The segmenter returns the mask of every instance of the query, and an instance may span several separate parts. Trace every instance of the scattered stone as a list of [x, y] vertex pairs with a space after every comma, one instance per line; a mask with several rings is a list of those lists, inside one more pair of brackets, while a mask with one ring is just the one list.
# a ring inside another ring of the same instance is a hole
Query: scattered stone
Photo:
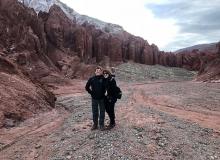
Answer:
[[42, 147], [42, 145], [41, 144], [37, 144], [35, 147], [35, 149], [38, 149]]
[[164, 147], [166, 145], [164, 143], [160, 142], [157, 144], [161, 147]]
[[87, 124], [88, 127], [91, 127], [93, 125], [91, 124]]
[[15, 127], [15, 121], [12, 119], [5, 119], [4, 126], [4, 127], [9, 128]]
[[65, 139], [65, 137], [63, 137], [62, 136], [61, 141], [64, 141]]
[[135, 125], [134, 129], [138, 131], [139, 132], [141, 132], [145, 130], [141, 127], [136, 127]]
[[71, 156], [69, 155], [65, 157], [68, 159], [71, 159]]
[[157, 124], [164, 124], [166, 122], [164, 121], [158, 121]]
[[39, 156], [39, 154], [37, 154], [33, 157], [36, 158], [40, 157]]
[[92, 134], [91, 134], [87, 137], [90, 139], [94, 139], [96, 137]]
[[176, 148], [172, 151], [172, 155], [176, 157], [178, 157], [180, 155], [181, 151], [178, 149], [180, 148]]

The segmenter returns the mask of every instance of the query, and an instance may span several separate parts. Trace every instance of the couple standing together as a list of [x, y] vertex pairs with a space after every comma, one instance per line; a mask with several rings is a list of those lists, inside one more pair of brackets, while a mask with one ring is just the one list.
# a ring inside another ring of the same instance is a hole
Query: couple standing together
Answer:
[[110, 123], [107, 128], [108, 129], [112, 129], [115, 125], [115, 116], [114, 107], [117, 100], [116, 95], [115, 97], [116, 82], [113, 75], [108, 70], [104, 70], [103, 71], [101, 67], [96, 67], [95, 72], [95, 76], [91, 77], [88, 81], [85, 87], [85, 88], [91, 96], [92, 98], [92, 107], [93, 121], [93, 125], [91, 129], [92, 130], [98, 129], [98, 123], [99, 125], [99, 129], [101, 130], [105, 130], [104, 122], [105, 118], [105, 111], [106, 111], [110, 119]]

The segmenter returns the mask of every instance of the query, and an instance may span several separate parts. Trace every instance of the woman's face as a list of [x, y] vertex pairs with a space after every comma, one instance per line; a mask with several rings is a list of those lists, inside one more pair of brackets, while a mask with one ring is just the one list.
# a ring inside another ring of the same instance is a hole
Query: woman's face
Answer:
[[104, 77], [104, 78], [108, 78], [109, 76], [109, 74], [105, 72], [103, 73]]

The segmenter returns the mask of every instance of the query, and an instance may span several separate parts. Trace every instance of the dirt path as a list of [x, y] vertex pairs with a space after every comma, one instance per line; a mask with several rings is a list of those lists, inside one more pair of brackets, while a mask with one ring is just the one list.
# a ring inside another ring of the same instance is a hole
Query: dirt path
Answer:
[[[215, 160], [220, 159], [220, 85], [190, 82], [174, 82], [143, 84], [131, 84], [121, 83], [123, 90], [123, 98], [117, 102], [116, 107], [117, 126], [113, 129], [109, 131], [89, 131], [92, 124], [91, 113], [91, 106], [90, 98], [84, 91], [84, 82], [79, 81], [74, 83], [74, 87], [67, 86], [59, 88], [55, 91], [58, 96], [57, 109], [51, 112], [43, 114], [24, 123], [20, 127], [12, 129], [0, 131], [0, 159], [6, 160], [11, 159], [21, 160], [28, 159], [51, 160], [80, 159], [170, 159], [176, 159]], [[106, 116], [106, 125], [108, 120]]]

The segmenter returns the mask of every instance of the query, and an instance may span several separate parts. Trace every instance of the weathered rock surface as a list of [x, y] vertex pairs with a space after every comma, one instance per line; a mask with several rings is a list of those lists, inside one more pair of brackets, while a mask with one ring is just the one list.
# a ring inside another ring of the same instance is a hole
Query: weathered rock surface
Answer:
[[0, 127], [12, 127], [16, 126], [20, 122], [28, 118], [33, 116], [35, 114], [52, 109], [55, 105], [55, 96], [39, 83], [33, 80], [26, 77], [18, 68], [18, 66], [6, 58], [0, 56], [0, 114]]
[[215, 54], [209, 54], [203, 57], [202, 61], [202, 65], [201, 65], [197, 79], [197, 80], [208, 81], [219, 82], [220, 76], [220, 42], [218, 43], [217, 44], [218, 52]]
[[[133, 61], [139, 63], [151, 65], [159, 64], [161, 65], [175, 67], [182, 67], [191, 70], [202, 70], [201, 66], [204, 66], [205, 61], [209, 61], [216, 58], [214, 52], [201, 52], [197, 50], [187, 51], [183, 51], [177, 54], [160, 51], [157, 46], [153, 44], [151, 45], [144, 39], [132, 35], [122, 29], [116, 32], [112, 32], [107, 29], [99, 28], [90, 21], [84, 21], [84, 23], [80, 23], [76, 20], [79, 15], [73, 14], [71, 19], [65, 8], [56, 1], [53, 6], [51, 2], [48, 13], [39, 11], [38, 16], [33, 10], [26, 7], [15, 0], [5, 1], [6, 0], [1, 0], [1, 17], [2, 23], [0, 27], [1, 29], [1, 33], [0, 46], [5, 53], [10, 54], [17, 55], [17, 62], [25, 68], [34, 77], [38, 79], [49, 76], [53, 72], [65, 74], [68, 78], [78, 77], [82, 77], [78, 74], [76, 77], [75, 71], [82, 68], [83, 64], [88, 64], [93, 65], [98, 64], [107, 65], [113, 65], [117, 62], [122, 62]], [[111, 25], [113, 28], [118, 26]], [[78, 56], [78, 62], [76, 60]]]

